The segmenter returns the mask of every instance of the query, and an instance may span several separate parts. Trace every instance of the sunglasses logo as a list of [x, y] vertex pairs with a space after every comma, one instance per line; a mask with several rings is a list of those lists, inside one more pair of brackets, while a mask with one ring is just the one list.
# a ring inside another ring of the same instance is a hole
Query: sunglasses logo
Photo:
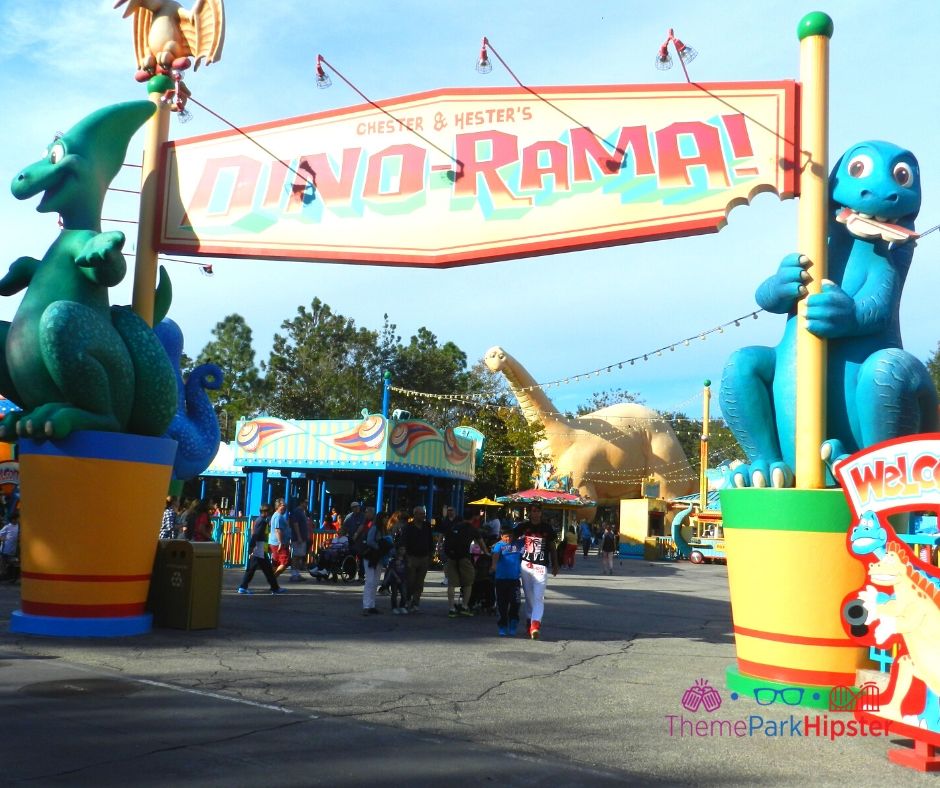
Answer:
[[758, 705], [767, 706], [774, 704], [778, 700], [785, 705], [796, 706], [802, 702], [803, 696], [803, 689], [798, 687], [792, 687], [781, 689], [765, 687], [753, 689], [753, 695]]

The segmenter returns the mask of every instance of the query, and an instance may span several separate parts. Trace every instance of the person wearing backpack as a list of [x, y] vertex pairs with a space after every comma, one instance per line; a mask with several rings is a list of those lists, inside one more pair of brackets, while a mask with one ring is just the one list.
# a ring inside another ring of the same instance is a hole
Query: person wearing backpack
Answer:
[[[471, 559], [471, 545], [476, 543], [484, 554], [488, 551], [479, 531], [468, 522], [456, 517], [453, 508], [448, 508], [448, 518], [436, 529], [442, 538], [443, 552], [447, 559], [445, 566], [449, 610], [448, 617], [455, 618], [462, 615], [468, 617], [473, 615], [468, 606], [475, 577], [475, 569]], [[456, 591], [459, 586], [463, 604], [455, 604]]]
[[420, 505], [414, 507], [412, 520], [403, 528], [401, 541], [405, 548], [407, 561], [407, 585], [410, 596], [410, 602], [407, 606], [409, 613], [415, 613], [419, 611], [420, 603], [425, 583], [426, 576], [434, 549], [434, 533], [426, 518], [426, 508]]
[[260, 515], [254, 522], [252, 532], [248, 546], [249, 561], [241, 582], [237, 588], [237, 594], [248, 595], [253, 593], [248, 587], [257, 569], [260, 568], [270, 586], [272, 594], [277, 595], [287, 592], [279, 586], [270, 561], [265, 552], [265, 547], [270, 520], [270, 508], [269, 504], [263, 504], [260, 509]]
[[601, 574], [613, 575], [613, 556], [617, 546], [617, 541], [616, 536], [613, 532], [611, 525], [608, 523], [604, 525], [604, 530], [601, 539], [600, 553], [602, 561], [602, 565]]

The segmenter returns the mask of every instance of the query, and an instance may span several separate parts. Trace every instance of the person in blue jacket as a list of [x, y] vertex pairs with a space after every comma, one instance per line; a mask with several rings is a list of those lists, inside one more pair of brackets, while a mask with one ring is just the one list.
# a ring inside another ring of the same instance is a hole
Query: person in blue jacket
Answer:
[[519, 618], [521, 565], [525, 540], [513, 538], [513, 525], [503, 525], [500, 529], [500, 541], [492, 546], [492, 571], [495, 575], [495, 588], [498, 616], [498, 635], [502, 637], [515, 635]]

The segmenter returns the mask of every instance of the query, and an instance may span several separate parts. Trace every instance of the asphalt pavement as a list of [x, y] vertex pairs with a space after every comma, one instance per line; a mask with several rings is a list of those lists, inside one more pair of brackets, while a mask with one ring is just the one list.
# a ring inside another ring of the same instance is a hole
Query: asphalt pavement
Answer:
[[200, 631], [157, 629], [150, 635], [111, 640], [35, 638], [8, 633], [9, 613], [18, 607], [18, 587], [0, 585], [0, 785], [246, 785], [572, 786], [625, 785], [940, 785], [940, 775], [922, 775], [889, 763], [885, 752], [901, 742], [891, 737], [830, 735], [849, 716], [732, 698], [723, 681], [734, 654], [725, 566], [622, 561], [611, 576], [600, 576], [597, 556], [579, 557], [576, 567], [549, 581], [542, 639], [498, 638], [492, 616], [449, 619], [441, 572], [431, 572], [419, 615], [390, 615], [387, 597], [378, 597], [383, 615], [361, 616], [361, 585], [312, 581], [286, 584], [288, 595], [267, 595], [259, 573], [252, 597], [234, 593], [241, 572], [226, 569], [219, 628]]

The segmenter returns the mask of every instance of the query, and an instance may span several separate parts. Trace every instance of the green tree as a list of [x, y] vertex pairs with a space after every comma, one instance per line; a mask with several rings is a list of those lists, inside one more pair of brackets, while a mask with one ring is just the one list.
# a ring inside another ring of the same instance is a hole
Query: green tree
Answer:
[[[703, 423], [701, 419], [693, 419], [683, 413], [666, 412], [662, 415], [669, 421], [695, 473], [700, 473], [700, 452]], [[722, 419], [709, 418], [709, 427], [708, 464], [710, 468], [715, 468], [723, 461], [736, 459], [745, 460], [745, 455], [730, 430]]]
[[475, 481], [466, 488], [468, 501], [484, 496], [492, 497], [528, 486], [535, 467], [533, 444], [544, 437], [543, 431], [529, 426], [522, 415], [502, 373], [492, 373], [481, 360], [468, 373], [470, 390], [479, 397], [480, 404], [465, 405], [460, 423], [477, 428], [486, 438], [483, 460], [477, 467]]
[[223, 380], [221, 388], [215, 391], [209, 391], [210, 398], [214, 403], [219, 414], [223, 441], [233, 440], [236, 423], [239, 418], [254, 416], [263, 406], [265, 395], [265, 385], [255, 361], [255, 352], [252, 346], [252, 331], [240, 314], [230, 314], [217, 324], [212, 331], [214, 339], [207, 343], [197, 358], [196, 365], [211, 361], [223, 370]]
[[327, 419], [354, 418], [364, 408], [374, 412], [381, 407], [381, 357], [378, 333], [356, 325], [354, 320], [335, 313], [328, 305], [314, 297], [309, 309], [298, 307], [296, 317], [280, 324], [285, 334], [275, 334], [271, 356], [265, 366], [269, 393], [267, 409], [271, 414], [290, 419]]
[[[455, 344], [449, 341], [440, 345], [436, 336], [425, 327], [421, 327], [406, 345], [399, 345], [388, 368], [392, 375], [393, 384], [416, 391], [426, 392], [432, 395], [466, 395], [471, 389], [472, 375], [467, 371], [467, 355]], [[438, 426], [455, 426], [465, 411], [465, 406], [448, 399], [436, 399], [432, 397], [412, 400], [408, 408], [414, 417], [424, 419]]]
[[927, 368], [936, 388], [940, 391], [940, 342], [934, 352], [931, 354], [926, 363]]
[[612, 388], [606, 391], [594, 392], [588, 400], [578, 406], [575, 415], [581, 416], [612, 405], [620, 403], [635, 403], [642, 404], [642, 400], [639, 395], [624, 389]]

